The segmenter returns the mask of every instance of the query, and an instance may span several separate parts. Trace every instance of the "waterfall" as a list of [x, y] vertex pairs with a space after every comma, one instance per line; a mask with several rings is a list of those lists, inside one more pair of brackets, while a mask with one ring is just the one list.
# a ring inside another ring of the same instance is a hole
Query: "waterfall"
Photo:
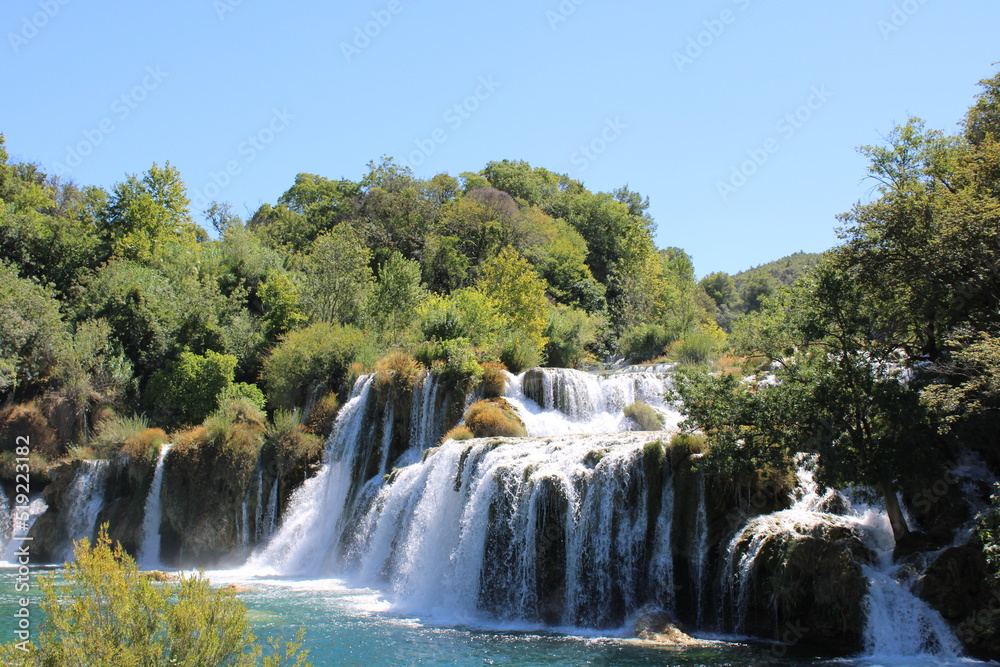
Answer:
[[[356, 584], [387, 589], [398, 609], [426, 613], [445, 613], [454, 618], [491, 618], [507, 621], [603, 628], [617, 627], [651, 597], [651, 588], [670, 586], [669, 535], [674, 502], [662, 502], [658, 516], [648, 516], [650, 493], [660, 499], [668, 491], [658, 488], [659, 478], [647, 480], [643, 465], [644, 447], [651, 438], [638, 433], [594, 438], [568, 436], [497, 443], [488, 439], [445, 443], [421, 462], [402, 469], [376, 492], [348, 540], [346, 575]], [[646, 539], [652, 534], [661, 547], [647, 558]]]
[[[839, 530], [842, 535], [855, 535], [875, 557], [872, 563], [862, 564], [861, 569], [868, 583], [868, 591], [863, 604], [865, 616], [864, 647], [867, 654], [875, 656], [899, 657], [930, 656], [937, 658], [951, 658], [961, 654], [961, 645], [943, 618], [913, 592], [913, 573], [909, 567], [893, 563], [894, 537], [884, 508], [871, 506], [831, 489], [821, 494], [814, 478], [815, 457], [799, 456], [798, 486], [793, 493], [793, 504], [790, 509], [754, 517], [729, 541], [723, 560], [720, 607], [731, 611], [734, 631], [742, 632], [749, 613], [751, 591], [759, 563], [758, 558], [771, 539], [790, 540], [830, 534]], [[844, 513], [832, 513], [830, 508]]]
[[[23, 544], [22, 538], [28, 536], [37, 518], [46, 512], [48, 508], [42, 497], [38, 496], [31, 500], [27, 508], [26, 517], [20, 517], [27, 520], [22, 523], [16, 520], [14, 514], [17, 508], [9, 505], [9, 501], [3, 505], [6, 515], [8, 530], [3, 533], [4, 540], [0, 562], [14, 563], [17, 557], [15, 553]], [[2, 493], [2, 487], [0, 487], [0, 493]]]
[[80, 462], [66, 493], [69, 503], [67, 507], [61, 508], [60, 515], [63, 523], [64, 533], [64, 542], [55, 552], [56, 559], [66, 561], [73, 559], [73, 543], [84, 538], [92, 538], [94, 534], [98, 515], [103, 506], [104, 496], [109, 470], [109, 462], [105, 460], [85, 460]]
[[438, 409], [441, 388], [435, 373], [426, 373], [422, 382], [414, 392], [412, 404], [410, 421], [411, 427], [409, 440], [411, 448], [425, 449], [437, 445], [437, 440], [445, 430], [443, 411]]
[[162, 515], [161, 494], [165, 460], [172, 446], [167, 444], [162, 446], [155, 468], [153, 477], [145, 504], [142, 528], [142, 536], [138, 551], [137, 560], [141, 567], [154, 568], [159, 566], [161, 540], [160, 531]]
[[268, 538], [275, 532], [278, 511], [277, 513], [279, 498], [278, 494], [279, 488], [278, 483], [279, 481], [276, 475], [271, 486], [264, 523], [264, 533], [258, 537], [258, 540]]
[[570, 369], [536, 368], [516, 376], [510, 376], [505, 397], [514, 406], [531, 436], [560, 435], [576, 433], [609, 433], [629, 430], [632, 426], [623, 411], [626, 406], [638, 400], [647, 404], [664, 416], [665, 429], [675, 429], [683, 417], [674, 407], [665, 403], [664, 394], [670, 383], [669, 376], [650, 372], [607, 374], [594, 374]]
[[254, 485], [255, 491], [254, 528], [254, 539], [257, 544], [262, 539], [263, 523], [262, 521], [264, 509], [263, 505], [264, 501], [263, 494], [263, 468], [259, 460], [258, 460]]
[[317, 475], [309, 479], [295, 491], [290, 500], [288, 511], [277, 533], [262, 551], [253, 555], [246, 566], [251, 569], [264, 569], [285, 573], [326, 572], [336, 559], [341, 529], [341, 521], [357, 481], [355, 471], [366, 467], [358, 461], [365, 455], [364, 446], [369, 441], [373, 425], [367, 417], [372, 406], [371, 402], [373, 375], [366, 375], [356, 381], [351, 397], [341, 410], [324, 452], [324, 462]]
[[698, 498], [697, 511], [695, 519], [695, 537], [696, 545], [694, 566], [696, 622], [700, 627], [704, 618], [704, 597], [707, 574], [708, 530], [706, 485], [704, 475], [698, 475]]
[[14, 525], [12, 513], [13, 512], [10, 501], [5, 492], [2, 485], [0, 485], [0, 552], [5, 551], [7, 544], [11, 541], [14, 531]]

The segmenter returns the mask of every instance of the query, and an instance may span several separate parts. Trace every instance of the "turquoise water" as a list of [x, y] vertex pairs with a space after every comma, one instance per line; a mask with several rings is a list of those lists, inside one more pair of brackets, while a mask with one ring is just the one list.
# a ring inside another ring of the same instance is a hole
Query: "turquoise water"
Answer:
[[[277, 578], [249, 578], [233, 572], [215, 572], [208, 575], [219, 585], [234, 583], [252, 589], [239, 595], [249, 608], [250, 621], [260, 637], [293, 638], [299, 626], [306, 629], [305, 643], [315, 667], [387, 667], [418, 665], [461, 667], [496, 665], [523, 667], [562, 665], [605, 667], [675, 666], [763, 666], [838, 665], [859, 667], [982, 664], [964, 660], [947, 663], [909, 658], [885, 659], [823, 660], [796, 652], [795, 647], [716, 639], [697, 647], [669, 648], [616, 636], [555, 633], [538, 629], [476, 627], [448, 617], [420, 618], [393, 611], [376, 592], [347, 589], [336, 580], [300, 581]], [[0, 641], [12, 641], [17, 594], [14, 590], [14, 571], [7, 569], [0, 570]], [[39, 621], [36, 606], [34, 620]]]

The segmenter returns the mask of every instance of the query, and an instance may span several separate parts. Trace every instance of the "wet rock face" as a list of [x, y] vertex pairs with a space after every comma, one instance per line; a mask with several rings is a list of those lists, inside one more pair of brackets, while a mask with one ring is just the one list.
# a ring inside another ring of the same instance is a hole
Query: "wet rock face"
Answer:
[[949, 548], [931, 563], [918, 583], [917, 594], [938, 611], [951, 625], [966, 651], [972, 656], [980, 659], [995, 660], [1000, 659], [1000, 589], [990, 588], [987, 566], [981, 547], [975, 541], [965, 545]]
[[740, 541], [730, 562], [735, 570], [740, 570], [742, 556], [749, 552], [756, 552], [749, 570], [722, 573], [732, 578], [729, 592], [731, 624], [737, 631], [842, 655], [856, 653], [862, 649], [865, 618], [863, 604], [869, 584], [860, 564], [873, 562], [874, 556], [852, 529], [830, 522], [762, 535], [749, 532]]

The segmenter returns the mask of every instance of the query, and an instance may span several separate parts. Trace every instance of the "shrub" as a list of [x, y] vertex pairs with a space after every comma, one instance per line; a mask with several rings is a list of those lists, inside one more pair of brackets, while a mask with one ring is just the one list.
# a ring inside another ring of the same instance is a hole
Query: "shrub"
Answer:
[[619, 342], [619, 350], [629, 362], [642, 362], [654, 359], [662, 355], [669, 344], [675, 340], [674, 336], [664, 327], [656, 324], [644, 324], [631, 327], [624, 332]]
[[334, 391], [342, 385], [355, 358], [365, 345], [365, 335], [354, 327], [317, 322], [303, 329], [288, 333], [264, 361], [263, 376], [270, 404], [277, 408], [289, 408], [303, 404], [308, 393], [313, 387], [324, 386]]
[[150, 427], [145, 416], [123, 416], [113, 415], [100, 422], [96, 432], [91, 441], [91, 446], [95, 448], [100, 455], [105, 458], [110, 458], [118, 452], [123, 450], [128, 442]]
[[304, 426], [306, 432], [319, 436], [324, 437], [332, 431], [340, 405], [336, 392], [328, 392], [316, 401], [308, 413]]
[[431, 369], [446, 386], [450, 386], [467, 393], [472, 387], [479, 383], [484, 372], [468, 339], [461, 338], [436, 342], [427, 342], [418, 347], [415, 353], [416, 358]]
[[465, 416], [465, 424], [476, 438], [493, 436], [508, 437], [526, 437], [527, 432], [523, 423], [506, 401], [502, 399], [488, 399], [479, 401], [471, 406]]
[[266, 438], [275, 448], [282, 469], [291, 469], [303, 462], [315, 460], [319, 458], [323, 448], [323, 440], [315, 435], [304, 431], [299, 412], [280, 409], [275, 412], [271, 423], [267, 427]]
[[376, 387], [384, 390], [390, 386], [397, 392], [409, 392], [419, 383], [424, 372], [424, 366], [408, 353], [403, 351], [395, 351], [377, 361], [375, 367], [377, 374], [375, 380]]
[[664, 420], [663, 416], [647, 404], [638, 401], [629, 405], [624, 408], [624, 415], [638, 424], [641, 430], [646, 431], [658, 431], [663, 429], [664, 424]]
[[487, 362], [482, 364], [483, 373], [479, 385], [482, 390], [484, 398], [499, 398], [505, 393], [508, 381], [507, 370], [503, 363]]
[[167, 434], [160, 428], [147, 428], [129, 437], [123, 445], [122, 450], [130, 459], [137, 463], [152, 462], [158, 457], [162, 445], [168, 441]]
[[116, 542], [113, 546], [103, 525], [93, 546], [85, 539], [75, 544], [75, 560], [65, 566], [65, 585], [57, 584], [55, 576], [39, 576], [43, 619], [37, 644], [27, 653], [10, 644], [0, 647], [0, 660], [10, 665], [86, 665], [90, 667], [118, 667], [122, 665], [230, 665], [234, 667], [306, 665], [307, 652], [301, 650], [304, 629], [299, 631], [294, 642], [271, 642], [268, 652], [249, 629], [246, 606], [231, 592], [213, 589], [203, 574], [183, 575], [174, 583], [155, 583], [137, 568], [136, 562]]
[[704, 434], [698, 433], [692, 433], [678, 432], [672, 436], [670, 443], [671, 451], [680, 459], [692, 454], [697, 454], [704, 453], [708, 448], [708, 439]]
[[0, 410], [0, 447], [11, 449], [16, 446], [17, 438], [21, 436], [29, 438], [31, 450], [47, 458], [54, 459], [63, 453], [55, 431], [48, 420], [35, 403], [29, 403], [10, 406]]
[[442, 442], [449, 440], [460, 441], [468, 440], [475, 437], [472, 431], [466, 426], [460, 425], [452, 428], [442, 437]]
[[204, 425], [208, 433], [209, 439], [230, 462], [242, 464], [244, 467], [255, 462], [264, 441], [264, 436], [267, 424], [266, 417], [251, 401], [245, 398], [229, 399], [216, 413], [205, 420]]
[[725, 346], [726, 334], [714, 322], [702, 326], [696, 331], [670, 345], [668, 352], [670, 358], [682, 364], [691, 365], [706, 365], [719, 357]]
[[[28, 454], [28, 464], [32, 481], [43, 482], [49, 482], [48, 470], [49, 462], [45, 457], [33, 451]], [[4, 451], [0, 453], [0, 481], [15, 482], [18, 473], [17, 466], [17, 454], [13, 451]]]
[[603, 318], [592, 316], [584, 311], [560, 304], [550, 311], [549, 322], [544, 334], [548, 340], [545, 350], [546, 363], [554, 367], [577, 368], [594, 359], [588, 348], [596, 343], [600, 331], [604, 325]]
[[266, 399], [262, 390], [256, 384], [239, 382], [232, 384], [225, 389], [220, 397], [220, 404], [231, 399], [244, 398], [250, 401], [258, 410], [263, 411], [266, 406]]
[[154, 373], [150, 380], [147, 393], [147, 400], [152, 406], [176, 409], [178, 416], [186, 423], [198, 423], [218, 408], [220, 400], [233, 382], [237, 360], [235, 356], [208, 350], [205, 355], [197, 355], [187, 351], [182, 352], [178, 360], [168, 363], [166, 367]]
[[521, 336], [512, 336], [506, 340], [500, 353], [500, 360], [512, 373], [517, 374], [541, 364], [543, 360], [541, 352], [536, 341], [529, 337]]

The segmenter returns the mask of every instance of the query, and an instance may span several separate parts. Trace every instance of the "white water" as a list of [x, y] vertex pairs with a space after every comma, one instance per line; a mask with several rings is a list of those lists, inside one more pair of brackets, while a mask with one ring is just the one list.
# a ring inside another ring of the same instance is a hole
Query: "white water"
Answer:
[[364, 423], [373, 376], [369, 375], [357, 380], [351, 397], [341, 410], [324, 452], [324, 463], [317, 475], [308, 480], [292, 494], [287, 513], [277, 533], [263, 550], [253, 555], [248, 562], [248, 568], [269, 570], [280, 573], [316, 574], [328, 571], [335, 559], [342, 526], [341, 521], [352, 485], [352, 475], [356, 451], [362, 441], [362, 432], [371, 427]]
[[[603, 606], [617, 594], [626, 609], [635, 610], [644, 601], [646, 504], [641, 462], [643, 446], [651, 438], [640, 433], [603, 437], [599, 446], [591, 439], [570, 436], [509, 440], [499, 445], [488, 440], [445, 443], [422, 463], [402, 469], [391, 484], [382, 486], [351, 538], [348, 577], [355, 584], [388, 590], [394, 607], [401, 612], [420, 612], [462, 621], [487, 616], [509, 621], [538, 622], [543, 601], [538, 600], [536, 553], [559, 554], [555, 584], [564, 589], [565, 600], [557, 612], [544, 612], [555, 625], [606, 626], [610, 620]], [[668, 577], [669, 531], [654, 536], [661, 547], [652, 570], [655, 576]], [[655, 524], [668, 530], [672, 522], [672, 493], [668, 498]]]
[[104, 494], [109, 471], [109, 462], [105, 460], [89, 460], [80, 462], [65, 496], [71, 500], [67, 507], [61, 508], [60, 514], [63, 524], [63, 543], [55, 553], [57, 560], [69, 561], [73, 559], [73, 543], [84, 538], [91, 539], [94, 534], [98, 515], [103, 506]]
[[[864, 644], [867, 655], [894, 659], [915, 657], [954, 658], [962, 654], [960, 643], [940, 614], [915, 595], [906, 566], [894, 564], [892, 554], [895, 543], [888, 517], [884, 509], [856, 501], [831, 489], [821, 494], [812, 471], [814, 461], [803, 457], [798, 473], [798, 486], [795, 492], [793, 506], [789, 509], [753, 518], [731, 540], [725, 553], [721, 606], [731, 605], [737, 633], [742, 631], [749, 604], [748, 596], [757, 556], [770, 537], [778, 535], [802, 537], [814, 534], [817, 529], [834, 526], [850, 529], [878, 556], [876, 565], [863, 565], [862, 569], [869, 582], [869, 591], [864, 603], [865, 613]], [[839, 504], [850, 508], [844, 516], [820, 511], [840, 495]]]
[[169, 443], [161, 447], [145, 504], [142, 528], [142, 537], [137, 556], [137, 560], [140, 566], [146, 568], [157, 568], [160, 564], [160, 550], [161, 544], [160, 527], [162, 519], [161, 493], [165, 460], [172, 447]]
[[24, 543], [23, 538], [28, 536], [37, 518], [43, 514], [48, 508], [43, 499], [39, 495], [32, 499], [27, 506], [23, 523], [16, 521], [15, 513], [19, 509], [11, 504], [2, 487], [0, 487], [0, 563], [16, 564], [17, 558], [16, 552]]
[[599, 375], [568, 369], [543, 368], [536, 371], [542, 373], [542, 393], [541, 404], [526, 397], [523, 388], [525, 374], [510, 376], [505, 397], [518, 412], [530, 436], [539, 436], [596, 433], [610, 433], [630, 430], [634, 427], [623, 411], [626, 406], [637, 401], [647, 403], [664, 417], [664, 430], [675, 430], [683, 417], [674, 407], [666, 404], [663, 395], [669, 385], [669, 377], [646, 372]]

